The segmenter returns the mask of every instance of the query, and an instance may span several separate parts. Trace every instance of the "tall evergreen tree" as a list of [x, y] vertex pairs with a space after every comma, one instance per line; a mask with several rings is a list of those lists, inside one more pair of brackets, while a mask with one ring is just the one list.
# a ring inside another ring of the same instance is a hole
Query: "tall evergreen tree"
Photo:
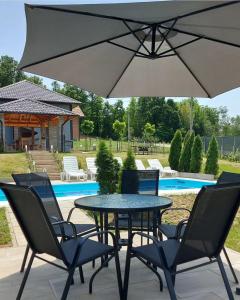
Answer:
[[212, 136], [211, 141], [210, 141], [207, 153], [207, 156], [205, 168], [205, 172], [206, 174], [210, 174], [217, 175], [219, 167], [218, 162], [219, 153], [217, 140], [216, 140], [215, 136]]
[[182, 149], [182, 135], [180, 130], [177, 130], [175, 133], [174, 138], [172, 139], [169, 156], [169, 159], [168, 159], [170, 167], [174, 170], [178, 170], [179, 168], [179, 162]]
[[120, 167], [117, 161], [113, 157], [112, 153], [111, 152], [106, 145], [107, 144], [103, 141], [102, 140], [99, 144], [99, 148], [96, 159], [97, 173], [96, 179], [99, 184], [100, 188], [100, 194], [110, 194], [115, 193], [117, 189], [118, 179], [118, 175]]
[[184, 172], [190, 172], [190, 167], [191, 153], [194, 140], [194, 133], [193, 131], [187, 140], [186, 141], [184, 146], [183, 144], [183, 147], [180, 158], [179, 163], [179, 171]]
[[190, 172], [194, 173], [198, 173], [201, 171], [203, 156], [203, 145], [201, 137], [198, 135], [197, 135], [194, 140], [194, 141], [191, 153], [190, 168]]

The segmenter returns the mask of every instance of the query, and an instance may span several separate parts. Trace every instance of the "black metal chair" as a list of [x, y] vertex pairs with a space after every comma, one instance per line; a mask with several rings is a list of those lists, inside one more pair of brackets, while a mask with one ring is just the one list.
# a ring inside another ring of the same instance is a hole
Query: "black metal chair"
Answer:
[[[73, 223], [64, 220], [51, 223], [47, 214], [47, 211], [38, 195], [33, 188], [0, 183], [0, 187], [5, 194], [8, 200], [18, 222], [32, 251], [31, 257], [26, 270], [16, 299], [20, 300], [34, 259], [37, 258], [42, 260], [68, 272], [67, 280], [61, 298], [62, 300], [66, 299], [72, 282], [74, 273], [76, 268], [82, 268], [83, 265], [97, 258], [108, 255], [108, 259], [95, 271], [91, 278], [89, 285], [89, 292], [92, 293], [92, 288], [93, 280], [97, 273], [115, 256], [115, 259], [120, 299], [122, 295], [122, 287], [121, 274], [117, 246], [115, 236], [110, 232], [106, 232], [113, 238], [113, 247], [90, 239], [91, 237], [98, 236], [104, 232], [97, 232], [81, 237], [77, 236], [77, 229]], [[60, 231], [64, 224], [71, 226], [74, 233], [74, 238], [64, 242], [60, 243], [53, 227], [59, 226]], [[39, 255], [47, 254], [62, 261], [64, 265], [49, 261]]]
[[[12, 176], [17, 185], [22, 186], [27, 186], [32, 187], [41, 199], [46, 210], [47, 214], [49, 218], [52, 223], [60, 221], [64, 221], [62, 214], [55, 195], [54, 191], [47, 173], [41, 172], [43, 173], [12, 174]], [[97, 217], [95, 217], [95, 224], [75, 224], [77, 235], [81, 236], [95, 231], [99, 231]], [[54, 226], [54, 229], [57, 236], [63, 238], [64, 240], [72, 238], [74, 236], [72, 226], [66, 222], [67, 223], [63, 223], [62, 228], [64, 230], [64, 234], [59, 226]], [[25, 266], [29, 251], [29, 245], [27, 245], [23, 260], [21, 267], [20, 272], [24, 271]], [[71, 216], [75, 208], [75, 207], [70, 210], [67, 221], [70, 221]], [[84, 282], [83, 274], [82, 276], [82, 282]]]
[[[121, 183], [121, 194], [137, 194], [154, 195], [158, 196], [159, 174], [159, 170], [123, 170], [122, 174]], [[152, 230], [153, 224], [152, 219], [153, 217], [151, 212], [146, 213], [135, 213], [131, 216], [132, 220], [132, 230], [137, 231], [135, 230], [147, 231], [148, 233]], [[129, 218], [128, 214], [119, 214], [118, 219], [118, 228], [121, 230], [128, 230], [129, 226], [128, 227]], [[141, 237], [141, 244], [143, 243], [143, 239]]]
[[[161, 241], [149, 236], [145, 233], [138, 232], [132, 234], [132, 239], [136, 235], [148, 237], [152, 240], [153, 244], [136, 247], [132, 247], [132, 240], [131, 241], [127, 254], [124, 283], [124, 299], [127, 299], [130, 266], [131, 258], [136, 257], [141, 260], [145, 260], [162, 269], [164, 273], [171, 300], [176, 300], [177, 298], [174, 288], [176, 274], [210, 264], [217, 262], [230, 300], [234, 300], [233, 294], [228, 281], [227, 277], [220, 255], [226, 239], [236, 214], [239, 208], [240, 200], [240, 186], [237, 184], [223, 184], [220, 186], [207, 186], [202, 188], [196, 199], [184, 232], [181, 240], [177, 239], [170, 239], [165, 241]], [[207, 262], [197, 264], [191, 267], [183, 268], [177, 271], [177, 267], [182, 264], [195, 261], [202, 258], [209, 258]]]
[[[190, 214], [190, 210], [183, 208], [169, 208], [164, 210], [163, 210], [160, 215], [159, 230], [159, 234], [161, 241], [162, 239], [162, 234], [166, 236], [169, 239], [178, 239], [182, 237], [185, 229], [186, 224], [184, 225], [182, 224], [186, 223], [187, 219], [182, 220], [176, 225], [172, 224], [162, 223], [162, 218], [166, 212], [177, 211], [185, 211]], [[217, 181], [217, 185], [229, 183], [239, 183], [240, 186], [240, 174], [233, 173], [227, 172], [223, 172], [220, 176]], [[224, 246], [223, 248], [223, 252], [225, 256], [232, 274], [235, 282], [238, 284], [239, 282], [232, 265], [226, 250]], [[226, 200], [227, 202], [227, 197]]]

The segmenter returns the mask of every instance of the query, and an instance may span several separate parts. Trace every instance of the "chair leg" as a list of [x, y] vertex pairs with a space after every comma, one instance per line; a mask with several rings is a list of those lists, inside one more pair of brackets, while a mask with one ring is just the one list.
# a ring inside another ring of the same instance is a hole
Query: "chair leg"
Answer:
[[128, 294], [129, 277], [130, 271], [131, 258], [131, 254], [129, 249], [129, 245], [128, 248], [126, 258], [125, 267], [124, 282], [122, 294], [123, 294], [123, 299], [126, 300], [127, 300]]
[[92, 268], [95, 268], [95, 258], [92, 262]]
[[20, 272], [21, 273], [23, 273], [25, 268], [26, 263], [30, 248], [29, 245], [27, 245], [25, 251], [24, 256], [21, 267]]
[[229, 300], [234, 300], [233, 294], [227, 277], [222, 261], [220, 255], [219, 257], [218, 255], [217, 260], [221, 274], [225, 285], [225, 289], [226, 288]]
[[119, 295], [121, 300], [123, 295], [122, 284], [122, 280], [121, 271], [119, 257], [118, 253], [118, 249], [115, 249], [115, 260], [116, 270], [118, 283]]
[[79, 269], [80, 278], [82, 285], [84, 282], [84, 276], [82, 266], [80, 266]]
[[172, 276], [168, 270], [165, 269], [163, 270], [164, 272], [167, 285], [171, 300], [177, 300], [176, 294], [174, 289], [174, 285], [172, 280]]
[[67, 297], [70, 287], [73, 277], [75, 271], [75, 267], [69, 270], [69, 271], [67, 280], [65, 285], [64, 290], [62, 294], [61, 300], [66, 300], [67, 298]]
[[34, 254], [33, 252], [31, 256], [26, 270], [21, 284], [18, 294], [16, 298], [16, 300], [20, 300], [25, 286], [26, 282], [28, 278], [29, 273], [31, 269], [32, 264], [35, 256], [35, 252]]
[[240, 283], [239, 282], [235, 272], [232, 265], [226, 250], [224, 246], [223, 248], [223, 252], [225, 256], [230, 269], [236, 284]]

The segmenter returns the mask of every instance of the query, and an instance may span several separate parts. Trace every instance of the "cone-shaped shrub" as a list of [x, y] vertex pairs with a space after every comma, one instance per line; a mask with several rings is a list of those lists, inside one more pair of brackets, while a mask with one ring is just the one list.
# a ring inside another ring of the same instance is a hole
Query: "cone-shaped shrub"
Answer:
[[206, 165], [205, 166], [205, 172], [206, 174], [210, 174], [217, 175], [219, 166], [218, 165], [218, 156], [219, 158], [218, 144], [216, 138], [213, 136], [210, 141], [207, 153]]
[[180, 157], [182, 148], [182, 135], [180, 130], [177, 130], [172, 140], [170, 150], [169, 157], [168, 159], [170, 167], [174, 170], [178, 170]]
[[179, 171], [182, 172], [190, 172], [190, 167], [191, 153], [194, 140], [195, 134], [194, 136], [194, 132], [192, 132], [188, 139], [186, 141], [184, 146], [183, 147], [180, 158], [179, 163]]
[[190, 168], [190, 172], [194, 173], [198, 173], [201, 171], [203, 156], [203, 146], [201, 138], [199, 135], [197, 135], [194, 140], [194, 141], [191, 153]]
[[[122, 175], [122, 171], [125, 170], [136, 170], [135, 158], [134, 154], [131, 149], [132, 148], [128, 148], [127, 155], [126, 159], [123, 161], [123, 165], [119, 175], [119, 177], [118, 192], [121, 193], [121, 189]], [[137, 185], [139, 183], [135, 182], [130, 182], [129, 184], [133, 185]]]
[[184, 139], [183, 140], [183, 146], [185, 146], [188, 139], [191, 135], [191, 131], [189, 130], [185, 135]]
[[99, 184], [100, 188], [100, 194], [110, 194], [115, 193], [117, 189], [118, 179], [118, 175], [120, 167], [117, 161], [114, 159], [112, 154], [106, 145], [105, 142], [101, 141], [99, 145], [99, 148], [96, 159], [97, 173], [96, 179]]
[[124, 160], [122, 169], [125, 170], [136, 170], [135, 157], [130, 147], [128, 150], [126, 159]]

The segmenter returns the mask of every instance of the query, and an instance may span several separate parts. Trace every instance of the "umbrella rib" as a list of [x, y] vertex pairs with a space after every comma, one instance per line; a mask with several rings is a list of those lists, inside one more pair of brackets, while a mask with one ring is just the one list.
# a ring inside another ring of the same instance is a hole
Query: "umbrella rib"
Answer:
[[[127, 36], [133, 33], [131, 32], [126, 32], [128, 33], [121, 34], [117, 36], [107, 39], [96, 42], [92, 44], [75, 49], [67, 51], [66, 52], [55, 55], [48, 58], [43, 59], [33, 63], [31, 63], [21, 67], [20, 70], [42, 63], [46, 62], [53, 59], [56, 59], [63, 56], [74, 53], [78, 51], [84, 50], [91, 47], [99, 45], [103, 43], [107, 42]], [[147, 27], [137, 29], [133, 31], [136, 32], [141, 31], [145, 29], [147, 29], [151, 26], [145, 26]]]
[[150, 53], [150, 52], [144, 44], [140, 39], [135, 32], [133, 32], [132, 28], [128, 25], [126, 21], [123, 21], [124, 25], [131, 31], [134, 36], [138, 41], [145, 49], [148, 53], [149, 55]]
[[131, 19], [118, 17], [115, 16], [105, 15], [93, 13], [81, 11], [76, 11], [74, 10], [57, 7], [46, 6], [42, 5], [36, 5], [26, 4], [26, 6], [32, 9], [36, 9], [35, 8], [46, 10], [60, 12], [73, 14], [90, 16], [93, 17], [107, 19], [119, 21], [125, 21], [138, 24], [146, 25], [150, 25], [150, 23], [145, 22]]
[[189, 17], [194, 15], [199, 14], [213, 10], [214, 10], [228, 6], [238, 4], [240, 3], [240, 0], [236, 1], [233, 1], [216, 5], [206, 8], [205, 8], [198, 10], [187, 13], [179, 16], [170, 18], [160, 22], [159, 22], [155, 24], [159, 25], [175, 20], [177, 17], [177, 19], [181, 19]]
[[[210, 94], [203, 85], [191, 69], [180, 55], [174, 48], [168, 40], [169, 39], [165, 39], [166, 42], [171, 49], [172, 49], [179, 59], [190, 73], [193, 77], [195, 80], [203, 90], [206, 94], [209, 97], [207, 98], [211, 98]], [[162, 35], [163, 35], [161, 31], [160, 31], [158, 27], [158, 30], [161, 36]]]
[[175, 47], [172, 48], [174, 49], [170, 49], [165, 51], [161, 53], [159, 53], [159, 57], [161, 57], [161, 56], [173, 51], [174, 50], [178, 49], [193, 43], [203, 38], [204, 37], [198, 37], [194, 39], [185, 43], [179, 45]]
[[[114, 84], [107, 96], [107, 98], [109, 98], [112, 92], [118, 83], [121, 79], [127, 69], [132, 61], [136, 55], [136, 52], [130, 59], [125, 67], [119, 77]], [[146, 34], [143, 40], [143, 44], [144, 43], [146, 39], [149, 35], [151, 31], [151, 28], [148, 33], [149, 34]], [[141, 44], [140, 44], [137, 49], [138, 52], [141, 47]]]
[[[233, 43], [218, 39], [203, 35], [194, 33], [192, 32], [190, 32], [183, 30], [175, 28], [173, 28], [172, 31], [173, 31], [184, 34], [189, 35], [195, 37], [201, 38], [215, 42], [231, 46], [235, 47], [240, 48], [240, 45], [238, 44]], [[164, 29], [168, 29], [168, 27], [161, 25], [158, 26]]]
[[148, 56], [144, 53], [130, 48], [120, 44], [115, 43], [111, 41], [108, 41], [108, 43], [121, 48], [132, 52], [136, 54], [137, 53], [141, 54], [142, 56], [148, 58]]
[[168, 36], [169, 34], [172, 30], [176, 24], [177, 20], [178, 21], [177, 17], [173, 22], [171, 26], [170, 28], [169, 26], [167, 33], [162, 35], [164, 36], [156, 51], [156, 55], [158, 51], [159, 51], [165, 40]]

